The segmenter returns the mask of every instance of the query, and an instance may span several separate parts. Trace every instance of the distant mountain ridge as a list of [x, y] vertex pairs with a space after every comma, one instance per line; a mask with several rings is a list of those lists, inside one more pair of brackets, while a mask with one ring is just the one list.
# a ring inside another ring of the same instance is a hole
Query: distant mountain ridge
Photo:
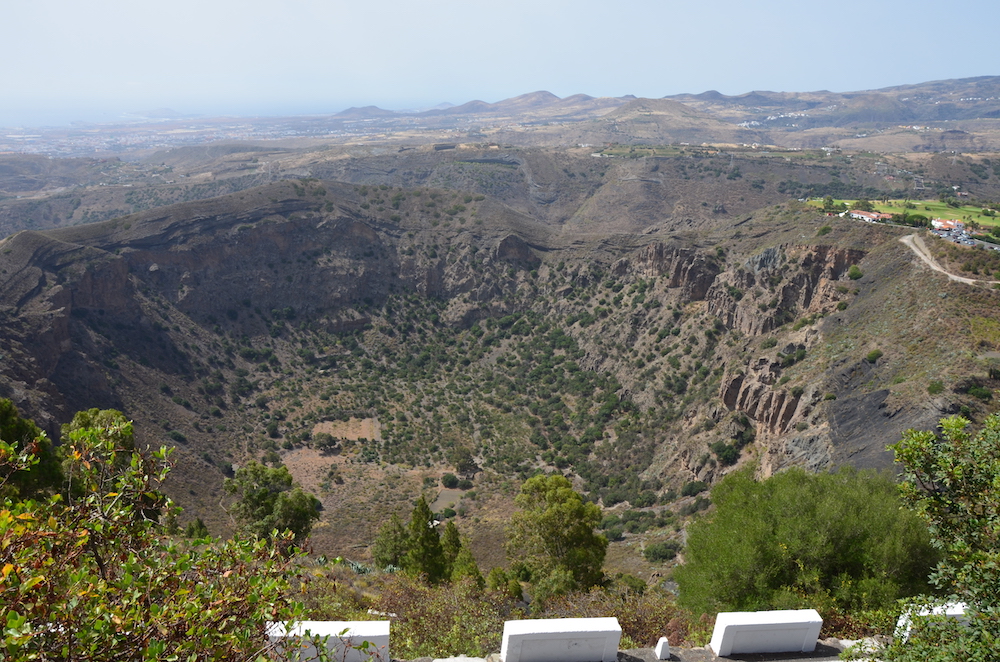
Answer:
[[[738, 115], [750, 118], [777, 110], [789, 112], [812, 112], [810, 125], [840, 125], [851, 122], [866, 121], [936, 121], [954, 119], [1000, 118], [1000, 76], [982, 76], [970, 78], [934, 81], [869, 90], [834, 92], [826, 90], [806, 92], [780, 92], [756, 90], [736, 95], [726, 95], [716, 90], [664, 96], [661, 100], [669, 100], [726, 120]], [[352, 107], [335, 114], [337, 118], [363, 119], [396, 116], [444, 116], [549, 112], [560, 109], [581, 112], [620, 108], [637, 99], [632, 94], [621, 97], [595, 97], [581, 93], [561, 98], [549, 91], [541, 90], [493, 102], [478, 100], [420, 111], [391, 111], [374, 106]]]
[[982, 76], [971, 78], [935, 81], [877, 89], [838, 93], [829, 91], [793, 92], [752, 91], [744, 94], [728, 96], [712, 90], [698, 94], [680, 94], [666, 97], [723, 119], [743, 121], [761, 121], [778, 110], [805, 114], [796, 128], [810, 128], [820, 126], [843, 126], [854, 123], [932, 121], [1000, 118], [1000, 76]]

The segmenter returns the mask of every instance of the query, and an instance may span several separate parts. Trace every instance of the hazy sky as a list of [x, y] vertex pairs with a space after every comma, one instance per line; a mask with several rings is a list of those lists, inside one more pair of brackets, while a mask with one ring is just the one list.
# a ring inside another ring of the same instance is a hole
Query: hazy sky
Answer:
[[811, 0], [369, 0], [165, 0], [0, 0], [4, 29], [0, 45], [0, 125], [38, 126], [75, 120], [114, 120], [129, 112], [165, 108], [188, 114], [300, 114], [337, 112], [351, 106], [372, 104], [393, 110], [480, 99], [491, 102], [540, 89], [563, 97], [573, 94], [656, 97], [715, 89], [729, 95], [753, 91], [861, 90], [942, 79], [1000, 74], [1000, 62], [991, 32], [1000, 22], [998, 0], [840, 0], [834, 3]]

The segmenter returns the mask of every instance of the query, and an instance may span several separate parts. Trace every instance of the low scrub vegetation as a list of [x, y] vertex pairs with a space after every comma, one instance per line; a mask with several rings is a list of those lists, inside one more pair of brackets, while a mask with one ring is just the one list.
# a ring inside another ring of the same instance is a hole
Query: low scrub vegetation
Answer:
[[939, 557], [931, 545], [928, 532], [914, 514], [903, 509], [893, 481], [889, 476], [844, 469], [836, 473], [815, 475], [793, 468], [762, 481], [754, 480], [752, 466], [729, 475], [711, 491], [715, 510], [689, 527], [684, 564], [675, 570], [682, 605], [696, 612], [743, 611], [813, 607], [823, 611], [855, 612], [893, 607], [897, 599], [927, 591], [927, 575]]

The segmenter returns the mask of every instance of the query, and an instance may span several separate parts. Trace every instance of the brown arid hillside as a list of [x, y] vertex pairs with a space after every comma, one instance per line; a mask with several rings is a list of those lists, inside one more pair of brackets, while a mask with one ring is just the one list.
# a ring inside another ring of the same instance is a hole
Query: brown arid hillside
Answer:
[[[287, 464], [297, 480], [320, 496], [326, 510], [312, 541], [317, 552], [363, 557], [377, 527], [393, 512], [405, 514], [417, 494], [457, 514], [486, 567], [503, 562], [498, 543], [519, 482], [537, 470], [561, 471], [611, 511], [690, 512], [692, 485], [709, 484], [750, 461], [766, 474], [797, 464], [817, 471], [845, 463], [888, 468], [886, 448], [908, 427], [931, 428], [940, 416], [961, 410], [977, 419], [994, 408], [991, 362], [998, 345], [997, 291], [988, 284], [959, 284], [928, 268], [898, 239], [915, 231], [828, 217], [791, 199], [797, 186], [869, 186], [864, 158], [819, 157], [801, 164], [769, 157], [676, 148], [674, 154], [597, 157], [559, 150], [429, 150], [311, 161], [314, 177], [277, 181], [216, 198], [161, 207], [107, 221], [52, 230], [17, 232], [0, 241], [0, 393], [54, 435], [77, 409], [118, 408], [134, 420], [140, 443], [176, 446], [169, 490], [192, 517], [201, 516], [216, 534], [230, 530], [222, 479], [250, 459]], [[631, 572], [649, 569], [637, 556], [647, 534], [626, 532], [612, 558]], [[440, 480], [465, 452], [473, 457], [472, 489], [442, 491]]]
[[[947, 244], [914, 228], [867, 224], [820, 213], [805, 198], [963, 198], [989, 209], [1000, 199], [1000, 160], [987, 78], [860, 93], [705, 95], [668, 99], [558, 97], [541, 91], [493, 104], [480, 102], [408, 115], [361, 107], [331, 118], [272, 119], [268, 126], [300, 137], [143, 148], [100, 159], [4, 154], [0, 166], [0, 393], [55, 437], [77, 409], [118, 408], [134, 421], [140, 444], [175, 446], [169, 491], [185, 509], [186, 522], [200, 516], [217, 535], [232, 530], [222, 481], [250, 459], [287, 466], [297, 481], [321, 498], [325, 512], [312, 538], [316, 553], [364, 560], [375, 531], [394, 512], [405, 516], [419, 494], [440, 513], [457, 517], [484, 569], [503, 563], [503, 531], [521, 481], [539, 471], [562, 472], [606, 510], [610, 568], [640, 575], [662, 570], [640, 556], [648, 543], [680, 540], [684, 518], [709, 506], [700, 491], [751, 462], [763, 476], [793, 465], [819, 471], [838, 466], [891, 467], [886, 447], [910, 427], [931, 429], [942, 415], [960, 412], [978, 421], [995, 408], [1000, 345], [999, 260], [993, 251]], [[456, 473], [472, 486], [443, 488], [446, 473]], [[922, 246], [943, 272], [916, 255], [911, 246]]]

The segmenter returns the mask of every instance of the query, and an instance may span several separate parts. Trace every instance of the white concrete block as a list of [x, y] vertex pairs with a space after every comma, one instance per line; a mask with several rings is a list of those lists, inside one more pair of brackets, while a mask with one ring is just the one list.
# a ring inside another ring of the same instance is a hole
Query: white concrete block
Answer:
[[718, 614], [710, 645], [713, 652], [718, 656], [749, 653], [814, 652], [823, 621], [815, 609], [782, 610], [751, 612], [724, 612]]
[[[338, 662], [390, 662], [389, 643], [390, 621], [301, 621], [293, 623], [290, 629], [286, 623], [268, 623], [267, 630], [269, 641], [279, 649], [289, 653], [289, 659], [304, 662], [317, 659], [317, 652], [312, 640], [315, 636], [322, 641], [325, 637], [327, 650], [332, 652], [332, 658]], [[363, 651], [356, 648], [367, 642], [368, 646]]]
[[658, 660], [666, 660], [670, 659], [671, 655], [668, 639], [665, 637], [660, 637], [654, 650]]
[[502, 662], [616, 662], [622, 631], [616, 617], [601, 618], [574, 618], [507, 621], [504, 625], [501, 654]]
[[915, 618], [931, 616], [942, 616], [954, 619], [963, 625], [968, 625], [969, 619], [966, 613], [966, 603], [948, 603], [935, 607], [922, 609], [915, 614], [911, 611], [905, 611], [900, 615], [895, 628], [894, 636], [903, 640], [907, 640]]

